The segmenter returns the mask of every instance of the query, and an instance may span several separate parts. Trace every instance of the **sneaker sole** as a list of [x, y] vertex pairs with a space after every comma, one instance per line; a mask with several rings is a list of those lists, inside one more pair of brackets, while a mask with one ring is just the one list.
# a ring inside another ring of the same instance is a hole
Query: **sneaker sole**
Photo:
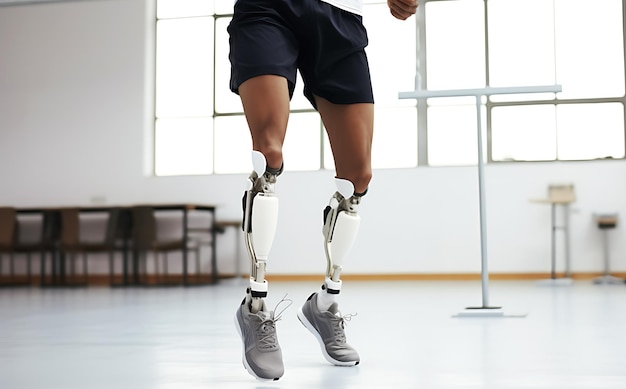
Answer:
[[299, 320], [314, 336], [318, 341], [319, 345], [320, 343], [322, 353], [326, 360], [330, 363], [337, 366], [345, 366], [345, 367], [358, 365], [360, 361], [340, 361], [333, 358], [327, 351], [323, 340], [318, 332], [315, 328], [306, 317], [301, 307], [298, 312], [297, 316]]
[[245, 347], [244, 337], [242, 332], [240, 322], [239, 324], [238, 314], [236, 314], [234, 318], [237, 331], [239, 334], [242, 341], [242, 362], [244, 366], [248, 373], [257, 379], [257, 380], [266, 382], [271, 381], [277, 381], [280, 377], [271, 378], [261, 377], [255, 373], [253, 369], [250, 366], [246, 358]]

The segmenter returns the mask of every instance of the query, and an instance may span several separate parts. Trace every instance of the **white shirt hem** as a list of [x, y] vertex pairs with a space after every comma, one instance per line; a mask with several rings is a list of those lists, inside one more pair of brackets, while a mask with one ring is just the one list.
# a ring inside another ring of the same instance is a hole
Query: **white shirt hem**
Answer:
[[[351, 5], [346, 1], [324, 0], [320, 0], [322, 1], [332, 5], [348, 12], [362, 16], [362, 2], [358, 1], [359, 5], [361, 6], [355, 6]], [[349, 2], [354, 4], [354, 1]]]

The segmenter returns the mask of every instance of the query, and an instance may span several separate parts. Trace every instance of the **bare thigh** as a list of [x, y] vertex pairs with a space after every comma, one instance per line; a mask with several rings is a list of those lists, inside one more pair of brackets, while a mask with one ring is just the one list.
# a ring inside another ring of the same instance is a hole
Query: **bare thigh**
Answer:
[[268, 166], [272, 168], [280, 168], [283, 162], [282, 151], [289, 115], [289, 93], [287, 80], [283, 77], [272, 75], [264, 75], [249, 79], [239, 86], [239, 92], [250, 131], [254, 149], [263, 153], [267, 161]]
[[316, 95], [315, 99], [329, 138], [334, 158], [337, 177], [349, 180], [354, 184], [356, 192], [362, 193], [366, 191], [372, 176], [371, 161], [371, 153], [373, 133], [374, 105], [369, 103], [349, 104], [334, 104]]

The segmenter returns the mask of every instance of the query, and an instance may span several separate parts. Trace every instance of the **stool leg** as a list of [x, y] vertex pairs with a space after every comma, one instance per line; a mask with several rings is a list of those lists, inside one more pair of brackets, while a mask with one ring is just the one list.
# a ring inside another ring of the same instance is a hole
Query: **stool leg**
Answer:
[[568, 203], [563, 206], [563, 221], [564, 239], [565, 265], [565, 278], [571, 278], [570, 248], [570, 222], [569, 224], [570, 216], [570, 208]]
[[610, 275], [610, 256], [608, 238], [608, 231], [605, 229], [600, 230], [602, 234], [603, 246], [604, 275], [593, 280], [593, 284], [623, 284], [624, 280], [620, 278], [616, 277]]
[[556, 221], [556, 205], [552, 203], [551, 208], [552, 229], [551, 234], [551, 279], [556, 279], [556, 228], [557, 230]]
[[604, 276], [609, 276], [610, 271], [609, 266], [610, 268], [609, 261], [609, 254], [608, 239], [608, 235], [606, 230], [602, 231], [603, 238], [603, 242], [604, 272]]

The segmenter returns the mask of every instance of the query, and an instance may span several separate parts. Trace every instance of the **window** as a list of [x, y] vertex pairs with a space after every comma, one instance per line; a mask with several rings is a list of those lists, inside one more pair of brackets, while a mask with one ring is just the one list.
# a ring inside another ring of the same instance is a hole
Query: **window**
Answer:
[[[213, 148], [213, 40], [213, 17], [197, 17], [180, 19], [162, 19], [158, 21], [156, 31], [156, 74], [155, 175], [209, 174], [213, 172], [213, 160], [210, 152]], [[159, 6], [169, 3], [159, 0]], [[164, 13], [163, 9], [159, 8], [158, 13]], [[184, 3], [190, 5], [192, 1]]]
[[[428, 81], [423, 86], [435, 90], [473, 88], [487, 85], [495, 87], [563, 84], [563, 92], [556, 94], [495, 95], [484, 101], [484, 117], [490, 142], [487, 146], [489, 161], [525, 161], [584, 160], [608, 158], [625, 158], [624, 117], [625, 89], [623, 0], [597, 0], [591, 6], [581, 0], [488, 0], [432, 0], [425, 3], [425, 25], [420, 30], [426, 37], [422, 50], [426, 51], [427, 67], [420, 69], [420, 75]], [[428, 99], [427, 107], [419, 113], [425, 116], [429, 165], [459, 165], [476, 163], [476, 112], [472, 109], [473, 101], [454, 103], [454, 99]]]
[[[419, 15], [406, 22], [394, 20], [384, 1], [365, 0], [363, 19], [371, 42], [366, 49], [369, 58], [376, 103], [374, 142], [372, 154], [374, 168], [468, 165], [477, 163], [475, 98], [432, 98], [422, 101], [398, 99], [398, 92], [420, 87], [432, 90], [563, 84], [563, 92], [519, 95], [496, 95], [483, 99], [482, 111], [485, 159], [490, 162], [583, 160], [625, 157], [625, 117], [626, 91], [624, 47], [624, 0], [567, 0], [421, 0]], [[225, 174], [250, 172], [251, 141], [239, 98], [229, 90], [228, 29], [234, 2], [217, 0], [157, 0], [156, 42], [155, 175]], [[284, 150], [286, 169], [302, 171], [334, 168], [332, 153], [321, 120], [302, 93], [302, 80], [298, 78]]]
[[[426, 23], [425, 27], [427, 64], [425, 77], [427, 89], [436, 90], [479, 88], [486, 86], [485, 69], [485, 47], [484, 6], [482, 0], [427, 2], [425, 6]], [[426, 112], [427, 134], [428, 164], [433, 166], [474, 164], [477, 160], [477, 127], [475, 99], [471, 98], [444, 98], [428, 99], [428, 107]]]
[[591, 5], [581, 0], [528, 1], [490, 0], [488, 8], [489, 22], [490, 84], [495, 86], [506, 85], [535, 85], [558, 83], [563, 85], [563, 92], [555, 95], [495, 96], [491, 98], [490, 111], [493, 161], [582, 160], [624, 157], [624, 107], [625, 83], [624, 79], [623, 0], [597, 0]]
[[[251, 168], [250, 156], [251, 142], [239, 97], [229, 91], [230, 66], [227, 27], [232, 15], [232, 2], [197, 0], [157, 0], [155, 175], [248, 173]], [[367, 50], [372, 70], [372, 79], [377, 104], [375, 142], [373, 149], [373, 165], [380, 168], [417, 166], [416, 110], [415, 103], [397, 100], [398, 91], [412, 83], [415, 75], [415, 23], [394, 21], [385, 3], [370, 2], [365, 6], [364, 21], [370, 37], [370, 44]], [[284, 148], [286, 170], [317, 170], [321, 168], [334, 169], [332, 154], [321, 120], [302, 93], [303, 82], [299, 76], [291, 106], [292, 112]], [[388, 42], [402, 35], [404, 50], [397, 50]]]

